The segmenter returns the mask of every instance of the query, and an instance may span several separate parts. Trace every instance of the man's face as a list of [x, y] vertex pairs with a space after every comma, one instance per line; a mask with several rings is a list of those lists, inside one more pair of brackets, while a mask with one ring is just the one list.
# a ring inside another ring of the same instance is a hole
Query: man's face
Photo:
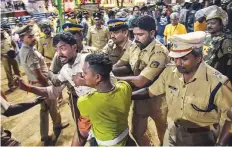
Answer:
[[140, 10], [136, 7], [133, 12], [134, 17], [135, 16], [139, 16], [140, 14]]
[[51, 32], [51, 28], [48, 26], [41, 28], [42, 32], [46, 34], [50, 34]]
[[94, 19], [95, 25], [97, 26], [101, 26], [102, 22], [102, 20], [100, 19]]
[[119, 30], [117, 31], [110, 31], [110, 36], [114, 43], [117, 45], [121, 43], [126, 39], [127, 39], [127, 36], [128, 32], [126, 31]]
[[179, 20], [177, 17], [175, 17], [172, 19], [171, 20], [172, 25], [174, 25], [174, 26], [178, 24]]
[[76, 33], [71, 33], [75, 36], [76, 40], [77, 44], [76, 42], [77, 46], [77, 49], [79, 53], [83, 48], [83, 43], [82, 45], [83, 37], [83, 32], [79, 31], [74, 32]]
[[24, 44], [26, 44], [30, 46], [34, 46], [36, 43], [36, 39], [33, 33], [28, 33], [30, 34], [26, 34], [23, 38], [23, 40], [22, 40]]
[[184, 56], [180, 58], [174, 58], [174, 61], [179, 72], [183, 74], [188, 74], [193, 72], [197, 70], [195, 69], [197, 69], [199, 64], [201, 61], [202, 57], [196, 57], [190, 53], [190, 54]]
[[133, 27], [134, 39], [135, 37], [135, 42], [138, 46], [139, 47], [142, 49], [148, 45], [154, 38], [155, 31], [154, 30], [150, 32], [147, 31], [139, 28], [140, 27], [135, 27], [134, 29]]
[[62, 41], [60, 41], [55, 47], [57, 54], [58, 55], [60, 60], [63, 63], [61, 64], [65, 64], [67, 63], [71, 60], [76, 56], [76, 45], [72, 45], [72, 46]]
[[216, 33], [221, 31], [222, 26], [220, 25], [222, 25], [218, 19], [211, 19], [207, 21], [207, 31], [210, 33]]
[[89, 68], [89, 64], [86, 62], [85, 62], [82, 69], [83, 71], [83, 76], [86, 82], [86, 85], [90, 87], [94, 88], [98, 85], [99, 79], [99, 75], [95, 73], [90, 69], [92, 68]]

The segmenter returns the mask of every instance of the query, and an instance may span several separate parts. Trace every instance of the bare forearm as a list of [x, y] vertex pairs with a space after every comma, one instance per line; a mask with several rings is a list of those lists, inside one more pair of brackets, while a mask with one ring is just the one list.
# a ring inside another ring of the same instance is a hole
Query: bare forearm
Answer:
[[40, 96], [47, 97], [48, 97], [47, 87], [39, 87], [30, 85], [26, 85], [20, 88], [20, 89], [28, 92], [33, 93]]
[[37, 78], [40, 83], [41, 84], [43, 85], [41, 86], [45, 86], [43, 87], [48, 86], [48, 79], [44, 76], [42, 75]]
[[120, 76], [127, 75], [131, 73], [131, 69], [126, 66], [121, 66], [123, 67], [114, 67], [113, 70], [112, 69], [114, 75], [116, 76]]
[[147, 88], [142, 88], [142, 89], [132, 92], [132, 100], [142, 100], [149, 99], [150, 98], [149, 93]]
[[149, 81], [150, 80], [147, 80], [140, 76], [128, 76], [126, 77], [115, 77], [119, 80], [120, 80], [128, 82], [129, 84], [137, 87], [140, 88], [144, 87]]

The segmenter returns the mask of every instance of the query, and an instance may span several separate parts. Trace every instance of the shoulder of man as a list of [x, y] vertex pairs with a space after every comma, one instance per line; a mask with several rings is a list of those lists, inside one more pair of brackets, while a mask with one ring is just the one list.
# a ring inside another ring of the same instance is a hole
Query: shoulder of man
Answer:
[[229, 81], [228, 77], [225, 76], [221, 73], [212, 67], [206, 64], [205, 65], [207, 69], [207, 74], [206, 72], [208, 79], [209, 77], [212, 82], [217, 82], [215, 83], [222, 82], [220, 83], [225, 84]]
[[224, 54], [229, 54], [227, 53], [232, 54], [232, 39], [230, 38], [225, 38], [222, 44], [223, 55]]

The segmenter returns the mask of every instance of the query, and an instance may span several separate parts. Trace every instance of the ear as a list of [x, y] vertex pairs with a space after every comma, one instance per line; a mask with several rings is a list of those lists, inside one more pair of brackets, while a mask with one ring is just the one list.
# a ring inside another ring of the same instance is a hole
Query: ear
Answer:
[[96, 77], [96, 83], [100, 84], [99, 83], [103, 80], [102, 79], [101, 75], [97, 74], [95, 75]]
[[150, 32], [150, 36], [153, 37], [155, 36], [155, 30], [153, 30]]
[[75, 50], [76, 52], [77, 48], [77, 45], [75, 44], [71, 46], [72, 50]]

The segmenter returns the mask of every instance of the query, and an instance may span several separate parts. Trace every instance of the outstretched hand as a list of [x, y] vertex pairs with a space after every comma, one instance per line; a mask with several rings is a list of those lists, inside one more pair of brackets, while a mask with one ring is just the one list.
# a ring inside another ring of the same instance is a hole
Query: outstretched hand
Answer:
[[28, 85], [18, 76], [15, 76], [14, 75], [13, 80], [14, 85], [18, 86], [21, 90], [27, 90], [28, 89]]

